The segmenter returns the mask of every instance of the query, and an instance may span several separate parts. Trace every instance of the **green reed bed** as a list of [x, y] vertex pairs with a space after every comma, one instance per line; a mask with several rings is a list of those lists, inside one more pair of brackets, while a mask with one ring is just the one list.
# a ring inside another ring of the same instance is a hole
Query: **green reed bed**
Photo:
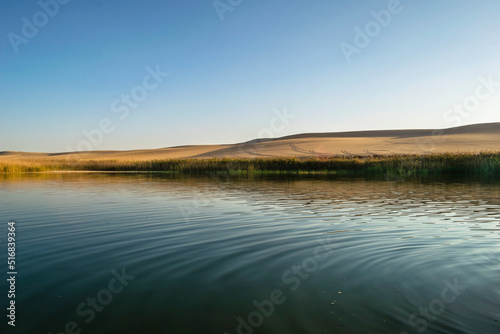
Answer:
[[41, 172], [66, 171], [133, 172], [165, 172], [191, 174], [227, 173], [232, 174], [293, 173], [321, 173], [375, 175], [380, 174], [403, 175], [435, 175], [439, 174], [462, 175], [500, 175], [500, 153], [482, 153], [478, 154], [440, 154], [370, 157], [325, 157], [297, 158], [293, 157], [242, 159], [238, 158], [212, 159], [178, 159], [143, 161], [100, 161], [60, 160], [9, 162], [0, 162], [0, 173], [13, 174]]

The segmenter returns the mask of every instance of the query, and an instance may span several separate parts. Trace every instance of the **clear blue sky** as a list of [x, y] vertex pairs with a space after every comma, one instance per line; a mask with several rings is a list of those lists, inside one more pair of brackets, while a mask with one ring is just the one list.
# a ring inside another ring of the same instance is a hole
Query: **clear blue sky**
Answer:
[[[489, 98], [483, 98], [487, 88], [480, 88], [482, 99], [466, 117], [446, 110], [474, 95], [482, 77], [500, 81], [500, 0], [443, 0], [439, 1], [403, 0], [387, 24], [370, 25], [374, 18], [370, 11], [388, 10], [391, 1], [381, 0], [272, 0], [266, 1], [246, 0], [224, 12], [215, 10], [213, 0], [73, 0], [60, 5], [53, 17], [39, 12], [43, 10], [38, 1], [2, 1], [0, 8], [0, 150], [59, 152], [74, 148], [86, 138], [82, 132], [99, 128], [100, 121], [107, 119], [113, 122], [91, 148], [96, 150], [154, 148], [188, 144], [234, 143], [269, 134], [271, 124], [275, 125], [271, 134], [277, 137], [295, 133], [398, 128], [445, 128], [460, 124], [500, 121], [500, 87], [494, 87]], [[147, 96], [124, 117], [122, 94], [139, 93], [148, 67], [170, 73], [158, 84], [149, 77]], [[367, 24], [374, 29], [369, 45], [357, 49], [348, 62], [340, 46], [345, 43], [355, 46], [355, 27], [365, 30]], [[273, 121], [274, 110], [285, 110], [296, 117], [287, 123]], [[40, 25], [35, 35], [25, 23]], [[56, 0], [41, 0], [49, 4]]]

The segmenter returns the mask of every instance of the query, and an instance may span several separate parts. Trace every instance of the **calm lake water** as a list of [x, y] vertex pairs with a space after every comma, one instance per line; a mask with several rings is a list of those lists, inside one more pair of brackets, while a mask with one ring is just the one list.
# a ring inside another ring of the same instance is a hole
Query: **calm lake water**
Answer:
[[[209, 177], [184, 177], [140, 175], [60, 174], [20, 177], [0, 177], [0, 206], [2, 269], [6, 277], [7, 222], [16, 221], [17, 238], [16, 327], [10, 329], [4, 313], [1, 325], [6, 333], [145, 333], [149, 334], [200, 333], [500, 333], [500, 184], [474, 181], [452, 182], [309, 178], [266, 178], [215, 180]], [[0, 287], [4, 296], [9, 288], [3, 279]]]

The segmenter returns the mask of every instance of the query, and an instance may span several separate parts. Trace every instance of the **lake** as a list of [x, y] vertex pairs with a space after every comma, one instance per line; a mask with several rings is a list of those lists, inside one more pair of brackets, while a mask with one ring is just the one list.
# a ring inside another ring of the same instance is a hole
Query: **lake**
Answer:
[[[500, 333], [500, 183], [475, 180], [451, 181], [431, 181], [393, 178], [381, 179], [281, 176], [216, 178], [137, 174], [41, 174], [26, 176], [0, 176], [0, 212], [3, 273], [7, 272], [7, 228], [10, 221], [16, 222], [16, 327], [11, 329], [4, 314], [2, 326], [7, 333], [146, 333], [150, 334], [197, 333], [455, 333]], [[1, 287], [3, 295], [9, 288], [4, 278]]]

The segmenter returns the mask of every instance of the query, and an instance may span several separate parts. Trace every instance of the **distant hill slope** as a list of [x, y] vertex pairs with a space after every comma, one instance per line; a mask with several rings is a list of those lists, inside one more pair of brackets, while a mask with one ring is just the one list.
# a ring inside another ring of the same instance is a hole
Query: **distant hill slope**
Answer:
[[151, 149], [124, 151], [99, 151], [59, 153], [0, 152], [0, 161], [10, 160], [15, 161], [25, 160], [29, 161], [38, 160], [82, 159], [87, 160], [140, 160], [191, 158], [237, 158], [292, 156], [302, 157], [321, 156], [379, 155], [471, 152], [492, 151], [500, 152], [500, 123], [485, 123], [458, 127], [440, 130], [387, 130], [300, 134], [277, 138], [258, 139], [243, 143], [228, 145], [195, 145], [156, 149]]

